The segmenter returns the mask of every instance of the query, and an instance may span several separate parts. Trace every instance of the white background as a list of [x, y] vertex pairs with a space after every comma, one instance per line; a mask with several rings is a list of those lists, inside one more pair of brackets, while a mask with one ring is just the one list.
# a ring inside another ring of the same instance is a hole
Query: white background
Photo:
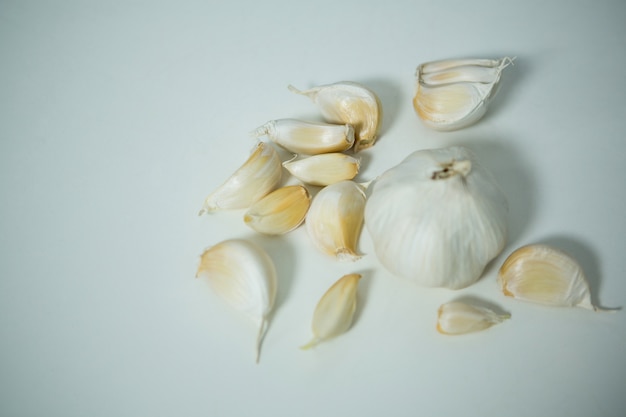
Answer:
[[[595, 303], [608, 307], [626, 306], [625, 218], [626, 92], [626, 4], [622, 1], [335, 1], [99, 1], [0, 1], [0, 415], [5, 416], [364, 416], [622, 416], [626, 405], [626, 311], [606, 315], [585, 310], [540, 307], [503, 297], [494, 284], [498, 266], [513, 249], [529, 243], [548, 242], [575, 255], [588, 275]], [[509, 244], [476, 285], [460, 291], [420, 288], [390, 276], [378, 263], [366, 232], [359, 246], [365, 257], [356, 263], [339, 263], [314, 250], [303, 227], [280, 239], [256, 235], [241, 222], [242, 210], [197, 217], [203, 199], [245, 161], [254, 143], [247, 132], [272, 119], [291, 117], [318, 120], [318, 111], [308, 99], [288, 92], [287, 84], [305, 88], [345, 80], [361, 82], [379, 93], [385, 112], [381, 137], [375, 147], [361, 153], [363, 168], [358, 180], [370, 180], [415, 150], [458, 144], [468, 146], [497, 177], [511, 204]], [[415, 66], [427, 60], [465, 57], [494, 58], [516, 55], [515, 65], [505, 70], [500, 90], [484, 119], [471, 128], [449, 133], [432, 132], [419, 121], [412, 108]], [[277, 304], [258, 366], [254, 362], [255, 327], [214, 295], [204, 281], [194, 279], [199, 255], [205, 248], [230, 237], [248, 238], [264, 246], [277, 264], [280, 285]], [[356, 323], [347, 334], [307, 352], [297, 349], [310, 338], [310, 322], [315, 303], [332, 282], [348, 272], [362, 272]], [[485, 332], [461, 337], [444, 337], [434, 330], [437, 306], [458, 297], [477, 297], [513, 314], [510, 321]]]

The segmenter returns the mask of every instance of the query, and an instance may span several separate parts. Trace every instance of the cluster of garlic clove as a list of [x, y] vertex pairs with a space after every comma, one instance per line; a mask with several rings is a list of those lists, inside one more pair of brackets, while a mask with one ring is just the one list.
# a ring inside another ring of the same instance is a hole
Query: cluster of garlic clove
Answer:
[[486, 112], [488, 105], [497, 92], [503, 69], [513, 62], [512, 58], [505, 57], [501, 59], [480, 59], [446, 60], [425, 63], [418, 66], [416, 77], [416, 90], [413, 102], [415, 111], [426, 125], [437, 130], [455, 130], [471, 125], [483, 117]]

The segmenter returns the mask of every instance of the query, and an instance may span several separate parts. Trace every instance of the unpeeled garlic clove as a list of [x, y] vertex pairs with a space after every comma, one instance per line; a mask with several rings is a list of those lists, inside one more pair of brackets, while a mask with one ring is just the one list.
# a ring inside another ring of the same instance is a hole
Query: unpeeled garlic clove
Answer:
[[365, 203], [365, 195], [361, 186], [351, 180], [347, 180], [332, 184], [324, 188], [314, 197], [306, 217], [305, 223], [307, 231], [315, 246], [323, 252], [335, 257], [341, 261], [355, 261], [361, 257], [356, 253], [356, 248], [362, 228]]
[[511, 314], [498, 314], [486, 307], [478, 306], [456, 301], [447, 303], [440, 306], [438, 310], [437, 331], [443, 334], [450, 335], [459, 335], [483, 330], [510, 318]]
[[592, 310], [598, 310], [591, 302], [589, 287], [582, 269], [575, 259], [563, 252], [548, 245], [534, 244], [519, 248], [509, 255], [499, 270], [497, 280], [504, 295], [525, 301], [551, 306], [574, 307], [581, 307]]
[[313, 155], [332, 152], [340, 152], [349, 149], [354, 143], [355, 139], [354, 128], [348, 124], [333, 124], [301, 121], [296, 119], [280, 119], [270, 121], [259, 127], [252, 132], [252, 135], [256, 137], [267, 136], [273, 141], [284, 148], [292, 152]]
[[258, 142], [252, 153], [244, 164], [225, 182], [207, 197], [198, 215], [210, 212], [226, 209], [239, 209], [248, 207], [276, 188], [281, 178], [282, 168], [281, 160], [273, 146], [264, 142]]
[[356, 308], [356, 296], [358, 283], [362, 276], [360, 274], [353, 273], [344, 276], [332, 285], [321, 298], [316, 307], [314, 312], [312, 324], [313, 339], [308, 343], [300, 348], [302, 349], [308, 349], [322, 342], [340, 335], [346, 332], [351, 326]]
[[301, 159], [283, 162], [283, 166], [294, 176], [305, 183], [318, 186], [326, 186], [340, 181], [353, 179], [358, 173], [360, 164], [359, 160], [351, 156], [341, 153], [328, 153], [326, 154], [316, 155]]
[[259, 327], [256, 343], [256, 361], [259, 361], [261, 343], [268, 326], [268, 317], [274, 305], [277, 289], [276, 269], [272, 260], [266, 252], [259, 246], [249, 241], [241, 239], [233, 239], [223, 241], [209, 248], [202, 254], [196, 277], [206, 277], [215, 293], [236, 309], [245, 313], [251, 317]]
[[437, 61], [421, 64], [417, 70], [417, 88], [413, 101], [414, 109], [426, 125], [437, 130], [453, 130], [468, 126], [477, 121], [485, 114], [489, 101], [495, 96], [500, 80], [502, 70], [513, 62], [512, 58], [506, 57], [498, 60], [482, 59], [451, 60]]
[[356, 140], [354, 146], [356, 152], [373, 146], [377, 138], [382, 120], [382, 105], [377, 95], [370, 89], [358, 83], [347, 81], [332, 84], [319, 86], [306, 90], [300, 90], [291, 85], [288, 86], [289, 90], [295, 93], [307, 96], [317, 105], [326, 121], [333, 123], [345, 123], [354, 126]]
[[298, 227], [304, 220], [310, 205], [311, 196], [305, 186], [297, 185], [283, 187], [273, 191], [251, 206], [244, 216], [244, 222], [253, 229], [261, 233], [273, 235], [277, 235], [286, 233]]

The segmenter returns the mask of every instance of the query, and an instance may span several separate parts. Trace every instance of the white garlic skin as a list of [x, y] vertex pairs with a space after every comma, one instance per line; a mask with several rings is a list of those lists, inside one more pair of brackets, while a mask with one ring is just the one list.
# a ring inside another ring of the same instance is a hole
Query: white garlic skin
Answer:
[[423, 122], [430, 128], [443, 131], [454, 130], [469, 126], [483, 117], [487, 110], [489, 103], [497, 93], [503, 69], [513, 62], [512, 58], [505, 57], [497, 60], [485, 59], [446, 60], [426, 63], [419, 65], [417, 71], [417, 85], [413, 103], [414, 109]]
[[505, 261], [499, 271], [497, 281], [504, 295], [521, 300], [550, 306], [563, 307], [581, 307], [592, 310], [598, 310], [591, 302], [589, 287], [583, 270], [576, 260], [567, 254], [548, 245], [535, 244], [522, 247], [514, 251]]
[[206, 278], [214, 292], [223, 299], [235, 309], [246, 314], [254, 320], [259, 327], [256, 345], [256, 359], [258, 363], [261, 342], [267, 328], [269, 315], [274, 305], [277, 291], [277, 276], [275, 266], [269, 255], [259, 246], [247, 240], [239, 239], [229, 239], [221, 242], [205, 250], [201, 257], [196, 276]]
[[383, 114], [381, 101], [373, 91], [361, 84], [349, 80], [336, 83], [318, 86], [305, 90], [300, 90], [291, 85], [288, 86], [289, 90], [295, 93], [307, 96], [317, 105], [325, 120], [331, 123], [337, 123], [348, 124], [354, 127], [355, 137], [354, 150], [356, 152], [373, 146], [377, 138], [382, 122]]
[[244, 164], [240, 167], [221, 185], [206, 198], [200, 211], [199, 215], [220, 210], [238, 209], [247, 208], [276, 188], [282, 176], [282, 164], [279, 155], [270, 143], [258, 142], [253, 151]]
[[417, 151], [373, 181], [367, 191], [368, 196], [365, 211], [365, 225], [372, 239], [378, 259], [393, 274], [410, 280], [422, 286], [458, 289], [466, 287], [478, 280], [488, 262], [497, 256], [504, 247], [507, 235], [507, 217], [508, 207], [505, 196], [498, 186], [493, 175], [480, 165], [473, 154], [466, 148], [457, 146], [439, 149]]

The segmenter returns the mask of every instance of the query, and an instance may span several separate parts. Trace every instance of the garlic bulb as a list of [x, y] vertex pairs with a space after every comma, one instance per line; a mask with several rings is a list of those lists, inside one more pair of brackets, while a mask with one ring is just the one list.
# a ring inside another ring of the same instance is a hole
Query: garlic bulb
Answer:
[[348, 149], [354, 144], [355, 138], [354, 128], [348, 124], [333, 124], [313, 122], [308, 122], [295, 119], [280, 119], [270, 121], [259, 127], [252, 132], [253, 136], [258, 137], [266, 135], [273, 141], [291, 152], [314, 155], [331, 152], [340, 152]]
[[209, 248], [202, 254], [196, 277], [206, 277], [214, 291], [234, 308], [247, 314], [258, 324], [259, 328], [256, 343], [256, 360], [258, 363], [261, 343], [268, 326], [268, 317], [274, 305], [277, 289], [277, 280], [275, 267], [273, 261], [263, 249], [250, 241], [239, 239], [230, 239], [217, 244]]
[[327, 153], [296, 160], [287, 161], [282, 164], [293, 176], [308, 184], [319, 186], [326, 186], [340, 181], [353, 179], [358, 173], [360, 164], [359, 160], [351, 156], [341, 153]]
[[280, 188], [270, 193], [252, 205], [244, 216], [244, 222], [253, 229], [261, 233], [273, 235], [277, 235], [286, 233], [298, 227], [304, 220], [310, 205], [310, 194], [304, 186], [298, 185], [293, 185]]
[[459, 335], [483, 330], [510, 318], [511, 314], [498, 314], [491, 310], [485, 307], [472, 305], [462, 302], [450, 302], [440, 306], [438, 312], [437, 331], [443, 334], [450, 335]]
[[591, 302], [589, 288], [583, 270], [573, 258], [561, 251], [546, 245], [535, 244], [522, 247], [513, 252], [505, 261], [499, 271], [497, 280], [504, 295], [518, 299], [550, 306], [581, 307], [592, 310], [598, 310]]
[[319, 86], [303, 91], [289, 85], [289, 90], [295, 93], [307, 96], [317, 105], [325, 119], [331, 123], [345, 123], [354, 126], [356, 140], [354, 146], [356, 151], [368, 148], [374, 145], [382, 122], [382, 105], [377, 95], [365, 86], [354, 82], [345, 81], [332, 84]]
[[209, 212], [225, 209], [237, 209], [246, 208], [276, 188], [281, 178], [282, 172], [282, 166], [280, 158], [272, 145], [259, 141], [254, 150], [244, 164], [225, 182], [206, 198], [199, 215]]
[[346, 275], [341, 278], [330, 287], [319, 301], [314, 312], [312, 324], [313, 338], [310, 342], [300, 348], [302, 349], [308, 349], [322, 342], [340, 335], [346, 332], [351, 326], [356, 308], [356, 296], [358, 283], [362, 275], [353, 273]]
[[462, 147], [450, 147], [439, 149], [415, 151], [398, 165], [385, 172], [368, 187], [368, 196], [365, 212], [365, 225], [372, 239], [376, 253], [381, 263], [394, 274], [424, 286], [457, 289], [464, 288], [478, 280], [487, 263], [500, 253], [505, 245], [507, 230], [507, 203], [504, 195], [497, 185], [493, 176], [481, 166], [470, 151]]
[[413, 101], [414, 109], [426, 125], [436, 130], [452, 130], [462, 128], [476, 122], [485, 114], [489, 101], [495, 96], [500, 80], [502, 70], [512, 63], [513, 59], [506, 57], [498, 60], [482, 59], [450, 60], [430, 62], [420, 65], [417, 70], [417, 88]]
[[360, 258], [356, 251], [356, 247], [359, 239], [363, 221], [363, 213], [365, 205], [365, 195], [360, 185], [352, 181], [346, 180], [325, 187], [314, 197], [306, 217], [305, 224], [309, 235], [316, 247], [325, 253], [335, 257], [342, 261], [353, 261]]

